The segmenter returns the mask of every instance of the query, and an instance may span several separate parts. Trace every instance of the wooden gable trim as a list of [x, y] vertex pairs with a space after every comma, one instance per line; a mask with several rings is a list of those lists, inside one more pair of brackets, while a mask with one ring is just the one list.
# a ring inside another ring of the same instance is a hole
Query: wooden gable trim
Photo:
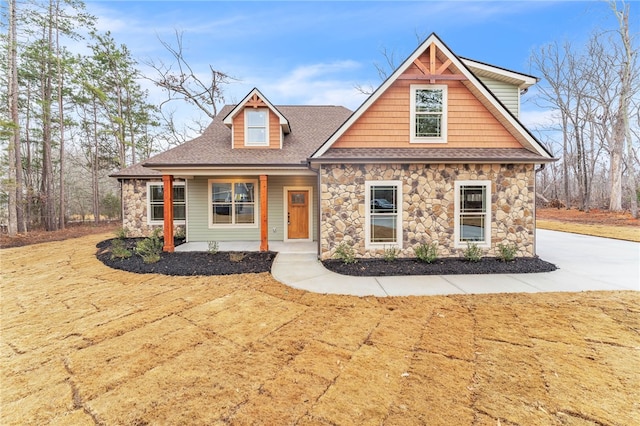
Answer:
[[427, 68], [419, 59], [420, 58], [416, 58], [416, 59], [413, 63], [422, 73], [423, 75], [427, 75], [432, 74]]
[[453, 62], [449, 59], [448, 59], [436, 70], [435, 74], [442, 74], [452, 63]]
[[265, 107], [267, 106], [257, 94], [258, 93], [254, 93], [250, 99], [245, 103], [245, 107], [249, 108], [254, 108]]
[[259, 106], [267, 106], [277, 117], [283, 133], [287, 134], [291, 132], [290, 124], [287, 118], [272, 104], [269, 101], [257, 88], [254, 88], [248, 95], [229, 112], [223, 119], [223, 123], [229, 127], [232, 127], [234, 119], [238, 114], [244, 110], [245, 106], [255, 107], [258, 98], [260, 100], [265, 104]]
[[413, 62], [413, 63], [423, 75], [409, 75], [405, 74], [399, 75], [397, 79], [402, 80], [429, 80], [431, 84], [435, 84], [439, 80], [466, 80], [467, 78], [461, 74], [451, 74], [443, 75], [443, 72], [448, 69], [452, 62], [448, 57], [436, 70], [436, 63], [437, 47], [435, 43], [431, 43], [429, 47], [429, 68], [417, 57]]
[[436, 81], [450, 81], [455, 80], [462, 81], [468, 78], [461, 74], [436, 74], [414, 75], [405, 75], [398, 76], [397, 80], [430, 80], [430, 84], [435, 84]]
[[[553, 157], [540, 143], [522, 124], [517, 118], [510, 113], [507, 109], [470, 70], [439, 38], [436, 34], [432, 33], [376, 90], [327, 141], [312, 154], [311, 159], [321, 157], [352, 125], [358, 121], [365, 111], [371, 107], [394, 82], [432, 45], [437, 46], [451, 63], [465, 78], [463, 82], [476, 97], [477, 95], [479, 101], [485, 105], [494, 116], [505, 128], [523, 147], [539, 154], [545, 158], [549, 159]], [[431, 49], [430, 55], [433, 59], [433, 75], [435, 75], [435, 49]]]

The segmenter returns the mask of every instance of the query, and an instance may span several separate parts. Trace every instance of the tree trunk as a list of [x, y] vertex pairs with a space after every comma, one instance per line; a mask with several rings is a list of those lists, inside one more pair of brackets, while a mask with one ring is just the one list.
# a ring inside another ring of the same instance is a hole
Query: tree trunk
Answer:
[[32, 155], [30, 139], [31, 113], [29, 105], [31, 105], [31, 90], [27, 87], [27, 98], [25, 116], [25, 129], [26, 163], [26, 176], [25, 183], [27, 196], [25, 216], [26, 230], [30, 227], [33, 222], [33, 196], [34, 192]]
[[92, 205], [93, 209], [94, 223], [98, 223], [100, 219], [99, 184], [98, 176], [99, 162], [99, 144], [98, 127], [97, 106], [95, 102], [93, 104], [93, 130], [94, 144], [91, 163], [92, 163], [91, 171], [92, 181]]
[[9, 166], [8, 169], [8, 234], [12, 236], [16, 235], [18, 231], [17, 196], [19, 189], [17, 183], [17, 169], [22, 166], [16, 159], [20, 157], [15, 153], [20, 150], [19, 145], [18, 99], [17, 64], [16, 15], [16, 0], [9, 0], [9, 37], [8, 41], [9, 45], [8, 64], [9, 71], [8, 80], [8, 99], [11, 121], [14, 127], [12, 129], [7, 150]]
[[[51, 61], [50, 57], [52, 34], [52, 25], [49, 21], [47, 45], [47, 48], [42, 59], [41, 70], [42, 112], [42, 136], [43, 140], [42, 159], [41, 194], [42, 211], [41, 212], [43, 225], [47, 231], [52, 231], [56, 229], [55, 210], [55, 203], [53, 185], [52, 139], [51, 107], [52, 91]], [[49, 20], [51, 20], [51, 3], [50, 1]]]
[[563, 165], [562, 172], [564, 188], [565, 205], [566, 209], [570, 209], [571, 205], [571, 200], [569, 184], [568, 159], [568, 138], [566, 133], [567, 131], [567, 120], [562, 111], [563, 117]]
[[[610, 5], [614, 12], [619, 24], [619, 31], [623, 44], [625, 57], [620, 72], [621, 77], [618, 109], [613, 130], [613, 145], [611, 151], [611, 188], [609, 208], [613, 211], [622, 211], [622, 179], [624, 147], [626, 134], [626, 130], [629, 125], [628, 121], [629, 111], [629, 99], [632, 93], [631, 80], [632, 54], [632, 48], [629, 33], [629, 5], [623, 3], [623, 11], [618, 11], [616, 2], [611, 0]], [[635, 188], [633, 188], [634, 192], [633, 197], [635, 200]]]
[[58, 19], [60, 12], [59, 8], [60, 6], [59, 0], [56, 0], [56, 12], [55, 16], [56, 34], [56, 52], [57, 62], [58, 84], [57, 92], [59, 120], [59, 130], [60, 134], [59, 149], [59, 218], [58, 226], [60, 230], [65, 228], [65, 212], [66, 208], [65, 203], [64, 166], [65, 146], [64, 132], [65, 132], [63, 98], [63, 86], [64, 82], [62, 69], [60, 48]]

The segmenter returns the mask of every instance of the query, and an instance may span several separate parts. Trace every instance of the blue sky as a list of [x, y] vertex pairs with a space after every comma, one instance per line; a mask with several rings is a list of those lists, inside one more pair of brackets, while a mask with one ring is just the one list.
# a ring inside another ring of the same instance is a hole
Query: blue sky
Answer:
[[[135, 1], [99, 1], [87, 0], [87, 10], [99, 18], [99, 30], [110, 31], [118, 43], [126, 43], [136, 60], [169, 58], [157, 38], [173, 43], [175, 30], [182, 31], [186, 58], [197, 71], [206, 73], [209, 64], [241, 80], [226, 88], [227, 102], [232, 103], [243, 98], [253, 87], [258, 87], [273, 104], [337, 104], [354, 109], [365, 99], [353, 89], [356, 84], [377, 86], [381, 83], [373, 63], [384, 63], [382, 49], [393, 52], [397, 65], [409, 55], [426, 36], [435, 31], [457, 55], [531, 74], [528, 62], [532, 50], [554, 41], [583, 44], [596, 29], [615, 29], [617, 24], [608, 4], [602, 1], [408, 1], [309, 2]], [[535, 122], [543, 112], [525, 103], [523, 107], [523, 121]], [[631, 3], [632, 33], [638, 33], [638, 2]], [[150, 86], [145, 85], [152, 93], [152, 99], [160, 101], [160, 94]], [[176, 105], [184, 115], [189, 110], [181, 105]], [[150, 71], [141, 65], [143, 72]]]

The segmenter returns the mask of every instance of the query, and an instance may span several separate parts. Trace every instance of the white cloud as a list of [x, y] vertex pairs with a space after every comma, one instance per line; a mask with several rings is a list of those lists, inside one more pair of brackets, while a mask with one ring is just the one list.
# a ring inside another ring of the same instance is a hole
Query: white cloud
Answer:
[[560, 124], [559, 110], [555, 109], [544, 110], [540, 109], [534, 110], [521, 110], [520, 115], [520, 120], [528, 129], [535, 130], [545, 130], [558, 128]]
[[365, 97], [356, 90], [354, 81], [349, 79], [362, 66], [354, 61], [335, 61], [337, 62], [309, 64], [296, 67], [281, 77], [275, 77], [269, 80], [263, 76], [260, 80], [264, 86], [259, 88], [267, 97], [277, 103], [284, 104], [331, 105], [341, 105], [351, 109], [354, 109], [361, 104]]

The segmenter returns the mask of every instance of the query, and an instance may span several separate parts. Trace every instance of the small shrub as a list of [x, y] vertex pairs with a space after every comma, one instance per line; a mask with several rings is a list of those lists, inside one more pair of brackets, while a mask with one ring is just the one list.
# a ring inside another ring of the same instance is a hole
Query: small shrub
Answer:
[[498, 253], [497, 257], [504, 262], [513, 261], [517, 252], [517, 247], [514, 245], [503, 244], [501, 242], [498, 246]]
[[429, 244], [424, 243], [419, 245], [414, 251], [417, 258], [421, 261], [427, 263], [432, 263], [437, 258], [438, 244], [437, 242], [433, 242]]
[[481, 260], [482, 255], [482, 251], [480, 247], [475, 243], [468, 242], [467, 247], [463, 252], [464, 259], [470, 262], [477, 262]]
[[343, 263], [348, 264], [356, 263], [357, 261], [355, 254], [355, 249], [351, 245], [344, 241], [336, 247], [335, 255], [333, 256], [343, 261]]
[[208, 244], [208, 252], [213, 255], [214, 255], [219, 252], [219, 243], [216, 241], [209, 241]]
[[186, 233], [184, 229], [181, 227], [177, 227], [174, 236], [177, 239], [185, 239], [186, 237]]
[[150, 237], [144, 239], [140, 241], [136, 244], [135, 252], [142, 257], [144, 263], [155, 263], [159, 261], [163, 246], [163, 242], [160, 238], [161, 229], [155, 229]]
[[127, 238], [128, 233], [128, 229], [124, 227], [121, 227], [117, 229], [115, 233], [117, 239], [119, 240], [123, 240]]
[[392, 262], [396, 260], [399, 253], [399, 249], [397, 247], [391, 246], [393, 247], [385, 248], [384, 251], [383, 256], [384, 260], [388, 262]]
[[126, 246], [125, 243], [124, 238], [116, 238], [111, 241], [111, 259], [125, 259], [131, 257], [132, 253]]

